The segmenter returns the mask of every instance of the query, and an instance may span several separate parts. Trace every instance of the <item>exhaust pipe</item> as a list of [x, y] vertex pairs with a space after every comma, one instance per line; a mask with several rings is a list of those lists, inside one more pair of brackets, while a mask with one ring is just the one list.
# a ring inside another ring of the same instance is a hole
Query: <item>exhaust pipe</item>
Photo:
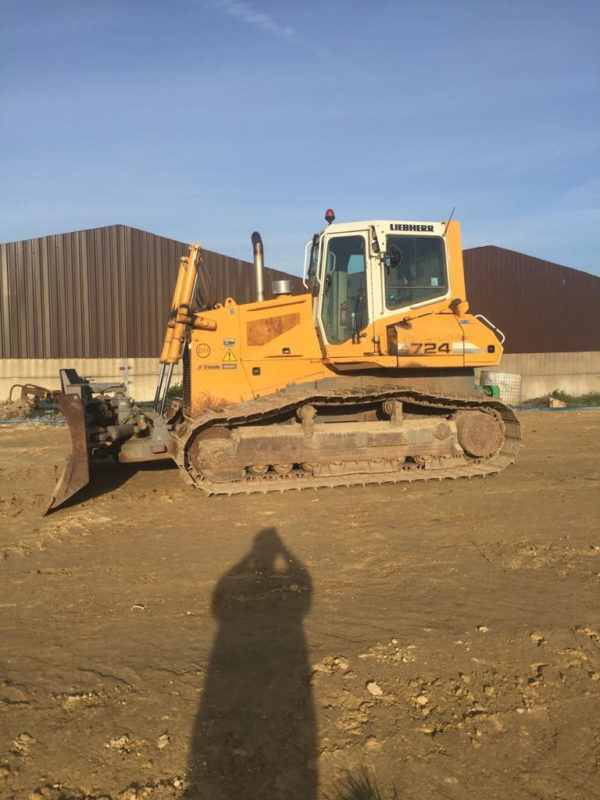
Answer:
[[251, 239], [253, 247], [255, 272], [256, 276], [257, 301], [259, 302], [264, 300], [264, 255], [262, 239], [259, 233], [256, 231], [252, 233]]

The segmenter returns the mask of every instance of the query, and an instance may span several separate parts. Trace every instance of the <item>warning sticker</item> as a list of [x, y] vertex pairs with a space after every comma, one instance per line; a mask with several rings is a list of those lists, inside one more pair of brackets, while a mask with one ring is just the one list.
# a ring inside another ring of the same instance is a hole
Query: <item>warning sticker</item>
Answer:
[[225, 354], [222, 360], [225, 363], [232, 363], [238, 361], [230, 347], [225, 353]]

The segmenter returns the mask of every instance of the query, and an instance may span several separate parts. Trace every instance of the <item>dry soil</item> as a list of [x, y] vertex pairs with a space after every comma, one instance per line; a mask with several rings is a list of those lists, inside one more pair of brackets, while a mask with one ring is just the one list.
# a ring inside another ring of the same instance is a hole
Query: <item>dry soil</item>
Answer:
[[368, 769], [386, 797], [414, 800], [482, 798], [566, 799], [600, 797], [600, 492], [600, 412], [522, 413], [525, 445], [515, 465], [493, 478], [212, 499], [185, 485], [175, 469], [103, 469], [74, 505], [40, 517], [68, 443], [67, 429], [16, 425], [1, 425], [0, 642], [0, 798], [196, 800], [230, 798], [305, 800], [346, 797], [344, 783]]

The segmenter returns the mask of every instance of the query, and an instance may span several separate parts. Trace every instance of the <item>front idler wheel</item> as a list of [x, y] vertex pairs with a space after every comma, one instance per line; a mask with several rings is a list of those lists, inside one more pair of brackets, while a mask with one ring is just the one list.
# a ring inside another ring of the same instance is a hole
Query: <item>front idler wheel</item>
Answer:
[[504, 441], [504, 425], [500, 417], [493, 412], [475, 409], [456, 412], [455, 419], [458, 441], [465, 453], [474, 458], [492, 458], [501, 448]]

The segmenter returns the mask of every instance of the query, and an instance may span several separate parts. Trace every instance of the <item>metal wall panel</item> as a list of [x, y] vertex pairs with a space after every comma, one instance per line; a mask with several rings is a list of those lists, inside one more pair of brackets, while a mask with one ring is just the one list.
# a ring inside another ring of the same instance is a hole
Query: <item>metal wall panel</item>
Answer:
[[[0, 245], [0, 358], [84, 358], [153, 357], [159, 354], [180, 257], [189, 253], [187, 244], [125, 226], [117, 225], [51, 236]], [[230, 295], [239, 303], [254, 301], [254, 269], [252, 263], [204, 250], [200, 293], [207, 302], [222, 302]], [[273, 280], [292, 278], [295, 293], [303, 291], [301, 279], [266, 268], [265, 288], [268, 293]]]
[[[125, 226], [114, 226], [51, 236], [0, 245], [0, 358], [84, 358], [155, 357], [159, 352], [180, 258], [188, 252], [188, 244]], [[507, 334], [506, 353], [580, 352], [600, 350], [600, 277], [493, 246], [468, 249], [464, 253], [467, 296], [473, 313], [482, 313]], [[252, 263], [204, 250], [201, 295], [208, 303], [222, 302], [230, 295], [239, 303], [255, 300], [254, 271]], [[301, 280], [282, 272], [266, 269], [265, 288], [268, 293], [273, 280], [292, 278], [294, 292], [303, 292]]]
[[531, 353], [600, 351], [600, 277], [581, 271], [494, 246], [486, 246], [464, 250], [465, 277], [467, 297], [472, 313], [482, 313], [506, 334], [505, 353]]

